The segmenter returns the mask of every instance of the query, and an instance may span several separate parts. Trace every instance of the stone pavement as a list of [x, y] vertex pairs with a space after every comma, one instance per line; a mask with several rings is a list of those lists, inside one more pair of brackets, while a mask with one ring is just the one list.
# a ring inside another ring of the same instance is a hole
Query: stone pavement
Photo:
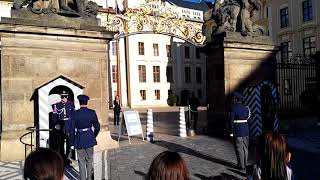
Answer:
[[187, 138], [181, 138], [176, 136], [161, 134], [155, 136], [155, 143], [150, 143], [144, 142], [140, 139], [135, 139], [133, 143], [130, 146], [125, 138], [120, 142], [120, 148], [108, 151], [108, 158], [110, 174], [110, 179], [115, 180], [143, 180], [154, 157], [165, 150], [171, 150], [179, 152], [186, 162], [192, 179], [196, 180], [201, 179], [214, 179], [222, 175], [231, 179], [244, 179], [244, 174], [241, 172], [235, 169], [235, 153], [234, 155], [232, 144], [221, 139], [206, 137], [208, 136], [198, 136]]
[[[179, 115], [177, 106], [172, 108], [153, 108], [153, 113], [155, 137], [155, 143], [142, 142], [141, 136], [137, 136], [130, 145], [126, 136], [123, 134], [120, 141], [120, 148], [107, 151], [108, 152], [109, 178], [113, 180], [142, 180], [147, 173], [150, 164], [154, 157], [165, 150], [171, 150], [179, 152], [186, 161], [192, 179], [215, 179], [221, 176], [227, 177], [227, 179], [244, 179], [244, 174], [241, 172], [235, 169], [236, 158], [234, 153], [232, 144], [230, 142], [223, 139], [213, 138], [206, 136], [197, 136], [185, 138], [178, 137]], [[146, 109], [138, 109], [144, 133], [145, 133], [146, 119]], [[204, 111], [199, 114], [198, 130], [201, 131], [205, 128], [205, 113]], [[110, 125], [110, 130], [114, 139], [118, 139], [118, 126]], [[110, 123], [113, 124], [113, 119], [110, 117]], [[126, 128], [122, 127], [122, 132], [124, 132]]]
[[289, 135], [288, 140], [291, 147], [292, 154], [292, 158], [291, 162], [293, 170], [295, 174], [296, 180], [319, 180], [320, 178], [319, 164], [320, 160], [320, 127], [314, 127], [305, 130], [299, 131], [294, 135]]
[[[95, 179], [124, 180], [138, 180], [143, 179], [147, 172], [151, 162], [156, 155], [167, 149], [179, 152], [185, 160], [193, 180], [199, 180], [219, 179], [223, 176], [225, 179], [232, 180], [245, 179], [244, 174], [234, 168], [236, 160], [232, 145], [229, 140], [202, 135], [198, 135], [193, 137], [183, 138], [178, 137], [178, 108], [153, 108], [154, 114], [155, 143], [142, 142], [141, 136], [133, 139], [130, 145], [125, 134], [121, 134], [120, 144], [120, 148], [96, 153], [94, 158], [95, 174]], [[296, 136], [289, 135], [289, 140], [292, 150], [292, 159], [291, 163], [297, 180], [320, 180], [320, 173], [318, 164], [320, 161], [320, 128], [314, 128], [314, 129], [297, 132]], [[12, 162], [0, 162], [0, 179], [22, 179], [22, 173], [23, 161], [14, 161]], [[73, 166], [66, 168], [65, 176], [64, 180], [75, 180], [79, 178], [78, 167], [77, 162], [73, 162]], [[118, 126], [113, 126], [113, 114], [110, 110], [110, 129], [113, 139], [118, 139]], [[146, 109], [139, 109], [144, 134], [145, 133], [146, 119]], [[200, 132], [206, 128], [204, 111], [199, 116], [199, 128]], [[123, 133], [126, 127], [122, 127]]]

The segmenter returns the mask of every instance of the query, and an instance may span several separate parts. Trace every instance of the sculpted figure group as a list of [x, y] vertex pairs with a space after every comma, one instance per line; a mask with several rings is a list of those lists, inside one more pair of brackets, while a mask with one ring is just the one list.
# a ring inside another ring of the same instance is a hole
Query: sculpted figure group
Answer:
[[64, 16], [75, 17], [88, 17], [92, 18], [96, 17], [98, 9], [98, 7], [97, 3], [87, 0], [51, 0], [47, 1], [43, 0], [14, 0], [13, 5], [13, 9], [19, 10], [22, 9], [30, 10], [32, 12], [38, 14], [43, 14], [54, 13], [59, 14]]
[[253, 25], [253, 17], [256, 13], [260, 11], [262, 6], [261, 0], [217, 0], [214, 6], [212, 16], [216, 23], [216, 27], [213, 33], [218, 34], [227, 31], [237, 32], [241, 32], [241, 34], [245, 36], [252, 35], [264, 35], [265, 31], [263, 27], [257, 25]]

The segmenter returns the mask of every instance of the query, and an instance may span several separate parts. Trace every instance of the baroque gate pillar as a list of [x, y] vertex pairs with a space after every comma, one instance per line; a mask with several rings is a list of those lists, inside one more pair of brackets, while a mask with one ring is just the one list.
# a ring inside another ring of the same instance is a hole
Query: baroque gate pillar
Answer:
[[256, 86], [264, 80], [274, 81], [276, 76], [276, 69], [274, 65], [276, 61], [275, 55], [277, 51], [276, 47], [271, 39], [266, 36], [243, 36], [237, 32], [226, 32], [218, 34], [212, 36], [212, 42], [207, 44], [204, 50], [207, 54], [207, 90], [207, 102], [209, 106], [207, 117], [208, 128], [209, 132], [219, 130], [226, 130], [226, 120], [230, 106], [230, 98], [233, 92], [237, 91], [241, 91], [250, 86]]
[[[118, 143], [112, 139], [108, 127], [109, 124], [107, 119], [108, 109], [107, 105], [108, 97], [108, 53], [107, 49], [108, 43], [114, 36], [113, 32], [106, 31], [104, 27], [100, 27], [96, 17], [98, 8], [96, 3], [89, 1], [83, 1], [75, 0], [74, 3], [85, 3], [80, 6], [91, 11], [83, 11], [80, 9], [59, 10], [57, 13], [53, 6], [39, 8], [24, 8], [15, 1], [14, 6], [11, 12], [12, 18], [2, 18], [0, 24], [1, 58], [1, 92], [2, 100], [1, 104], [2, 112], [2, 117], [1, 121], [2, 125], [0, 155], [0, 160], [15, 160], [24, 159], [24, 146], [19, 140], [21, 136], [27, 132], [25, 128], [39, 125], [39, 118], [37, 115], [40, 108], [31, 101], [33, 95], [37, 90], [37, 88], [51, 82], [58, 77], [63, 76], [73, 80], [84, 86], [83, 93], [91, 97], [88, 106], [96, 111], [101, 127], [101, 132], [97, 138], [98, 144], [94, 150], [102, 150], [117, 147]], [[49, 97], [41, 96], [46, 103]], [[26, 138], [23, 142], [30, 142], [30, 138]], [[41, 114], [41, 116], [49, 116], [49, 114]], [[48, 109], [51, 104], [47, 104]], [[66, 85], [63, 83], [57, 85]], [[40, 11], [35, 13], [37, 9]]]

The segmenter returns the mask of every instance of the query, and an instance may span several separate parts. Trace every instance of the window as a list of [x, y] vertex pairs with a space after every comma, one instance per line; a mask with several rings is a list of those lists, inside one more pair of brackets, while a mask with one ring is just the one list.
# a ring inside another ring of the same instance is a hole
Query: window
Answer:
[[201, 99], [202, 97], [202, 90], [200, 89], [197, 90], [198, 98]]
[[116, 65], [112, 65], [112, 81], [113, 83], [117, 83], [117, 70]]
[[168, 82], [172, 83], [173, 81], [173, 70], [172, 66], [167, 66], [166, 73], [167, 78], [167, 82]]
[[139, 42], [138, 45], [139, 51], [139, 55], [144, 55], [144, 43], [143, 42]]
[[189, 60], [190, 56], [190, 48], [187, 46], [185, 46], [185, 58], [188, 58]]
[[166, 49], [167, 57], [171, 57], [171, 45], [166, 45]]
[[112, 55], [116, 55], [116, 42], [112, 42], [111, 45], [111, 51]]
[[201, 84], [202, 82], [202, 71], [200, 67], [197, 67], [196, 70], [196, 79], [197, 83]]
[[288, 95], [292, 94], [292, 88], [291, 79], [284, 79], [284, 94]]
[[312, 4], [312, 0], [306, 0], [302, 2], [303, 12], [303, 20], [304, 22], [309, 21], [313, 19]]
[[146, 100], [146, 90], [140, 90], [140, 100]]
[[155, 90], [155, 98], [156, 100], [160, 100], [160, 90]]
[[289, 25], [289, 20], [288, 7], [281, 9], [280, 10], [280, 14], [281, 28], [288, 27]]
[[200, 49], [198, 48], [196, 48], [196, 58], [199, 59], [200, 59]]
[[281, 49], [281, 61], [284, 62], [288, 62], [289, 60], [292, 56], [292, 44], [290, 40], [289, 42], [285, 42], [281, 43], [280, 47]]
[[144, 65], [140, 65], [138, 66], [139, 76], [139, 82], [146, 82], [146, 66]]
[[185, 67], [185, 83], [191, 83], [191, 68], [189, 67]]
[[154, 56], [159, 56], [159, 49], [158, 44], [153, 44], [153, 52]]
[[303, 41], [303, 48], [305, 58], [307, 56], [311, 56], [309, 55], [315, 54], [316, 50], [316, 38], [315, 36], [311, 36], [311, 37], [304, 38]]
[[160, 82], [160, 66], [153, 66], [153, 78], [154, 82]]

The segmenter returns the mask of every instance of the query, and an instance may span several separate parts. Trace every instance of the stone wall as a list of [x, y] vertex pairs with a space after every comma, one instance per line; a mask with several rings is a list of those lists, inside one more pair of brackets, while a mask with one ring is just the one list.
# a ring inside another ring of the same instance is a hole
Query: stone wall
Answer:
[[229, 110], [230, 100], [230, 96], [233, 92], [250, 86], [254, 86], [267, 79], [270, 80], [275, 80], [275, 69], [272, 65], [275, 61], [276, 47], [270, 38], [265, 36], [254, 37], [250, 36], [241, 36], [240, 33], [236, 33], [228, 32], [212, 37], [213, 42], [207, 45], [205, 49], [208, 55], [207, 62], [207, 70], [210, 69], [207, 73], [207, 92], [212, 92], [207, 94], [207, 103], [209, 104], [208, 117], [208, 121], [216, 121], [221, 119], [225, 119]]

